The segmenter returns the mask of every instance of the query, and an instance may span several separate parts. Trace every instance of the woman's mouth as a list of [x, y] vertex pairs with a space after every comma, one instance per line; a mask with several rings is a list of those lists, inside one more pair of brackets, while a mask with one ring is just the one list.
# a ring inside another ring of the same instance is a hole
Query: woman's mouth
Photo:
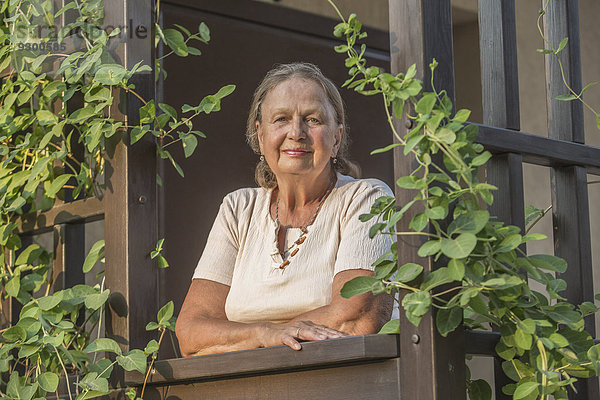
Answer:
[[309, 151], [305, 149], [286, 149], [288, 150], [283, 150], [283, 153], [289, 156], [296, 157], [300, 156], [304, 156], [310, 154], [310, 151]]

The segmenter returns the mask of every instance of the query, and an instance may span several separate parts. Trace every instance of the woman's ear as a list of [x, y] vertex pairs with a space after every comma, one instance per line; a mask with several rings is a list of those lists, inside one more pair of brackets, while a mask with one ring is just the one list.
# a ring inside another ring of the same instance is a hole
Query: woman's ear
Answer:
[[264, 154], [263, 147], [263, 137], [260, 127], [261, 129], [260, 122], [258, 121], [255, 122], [255, 127], [259, 144], [260, 153], [263, 154]]
[[341, 143], [341, 139], [343, 134], [343, 125], [341, 124], [340, 123], [335, 131], [335, 142], [332, 151], [332, 157], [336, 157]]

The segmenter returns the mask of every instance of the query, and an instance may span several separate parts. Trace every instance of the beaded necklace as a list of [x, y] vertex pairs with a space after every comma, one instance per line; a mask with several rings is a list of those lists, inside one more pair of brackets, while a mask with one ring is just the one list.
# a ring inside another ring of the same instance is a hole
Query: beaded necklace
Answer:
[[[286, 260], [284, 260], [278, 268], [281, 269], [285, 269], [286, 266], [290, 264], [290, 259], [296, 255], [299, 251], [299, 247], [305, 240], [308, 232], [307, 227], [313, 224], [326, 198], [333, 188], [335, 181], [333, 179], [328, 188], [324, 194], [321, 198], [315, 211], [309, 221], [306, 225], [300, 227], [301, 232], [297, 240], [292, 243], [289, 247], [285, 249], [280, 253], [282, 257], [291, 250], [290, 257]], [[281, 225], [278, 216], [279, 196], [276, 203], [275, 214], [275, 222], [278, 229]]]

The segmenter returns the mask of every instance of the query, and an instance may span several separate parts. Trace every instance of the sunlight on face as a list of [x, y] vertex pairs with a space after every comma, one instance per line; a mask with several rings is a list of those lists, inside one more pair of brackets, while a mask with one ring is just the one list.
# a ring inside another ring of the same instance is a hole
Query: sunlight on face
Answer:
[[261, 152], [272, 170], [278, 178], [288, 175], [307, 175], [315, 178], [321, 174], [328, 173], [330, 159], [336, 156], [338, 150], [342, 132], [342, 125], [336, 122], [334, 110], [321, 86], [317, 83], [311, 80], [294, 77], [279, 84], [267, 94], [261, 106], [261, 120], [256, 124]]

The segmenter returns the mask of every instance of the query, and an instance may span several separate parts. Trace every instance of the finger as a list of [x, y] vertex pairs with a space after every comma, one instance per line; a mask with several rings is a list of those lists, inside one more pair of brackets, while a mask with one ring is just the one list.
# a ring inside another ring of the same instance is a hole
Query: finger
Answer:
[[322, 325], [315, 324], [309, 321], [308, 320], [305, 324], [310, 328], [314, 330], [314, 331], [326, 336], [329, 338], [336, 338], [346, 336], [348, 335], [345, 333], [326, 326]]
[[308, 340], [324, 340], [330, 338], [328, 334], [325, 332], [311, 327], [301, 328], [299, 335], [298, 336], [299, 339]]
[[284, 344], [288, 346], [294, 350], [301, 350], [302, 347], [301, 346], [299, 342], [295, 340], [292, 336], [286, 335], [282, 338], [283, 345]]

